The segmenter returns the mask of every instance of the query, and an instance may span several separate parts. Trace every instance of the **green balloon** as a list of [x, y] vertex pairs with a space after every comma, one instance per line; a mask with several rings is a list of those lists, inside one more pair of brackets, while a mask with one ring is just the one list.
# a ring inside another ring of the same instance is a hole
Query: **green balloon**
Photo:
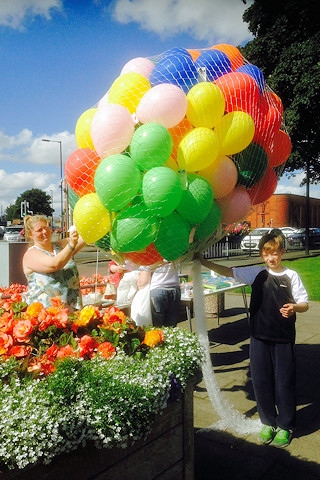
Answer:
[[130, 152], [133, 159], [137, 164], [141, 170], [148, 170], [154, 167], [163, 165], [170, 157], [173, 145], [173, 140], [168, 130], [163, 125], [156, 123], [148, 123], [137, 128], [132, 137], [130, 147]]
[[142, 202], [141, 200], [123, 209], [116, 217], [112, 225], [112, 229], [110, 237], [112, 250], [124, 253], [129, 252], [135, 252], [145, 248], [154, 241], [158, 230], [158, 221], [155, 216], [149, 214], [151, 213]]
[[173, 212], [180, 202], [182, 194], [182, 184], [179, 175], [172, 169], [164, 166], [160, 166], [151, 169], [145, 173], [142, 183], [142, 194], [144, 202], [149, 209], [155, 214], [163, 217], [168, 215]]
[[141, 188], [141, 173], [134, 161], [126, 155], [120, 154], [115, 154], [103, 159], [96, 169], [94, 180], [95, 189], [101, 203], [110, 211], [119, 211], [131, 202]]
[[268, 163], [268, 159], [267, 154], [263, 147], [256, 143], [251, 143], [248, 147], [239, 153], [233, 156], [233, 160], [236, 165], [238, 169], [238, 184], [243, 186], [249, 188], [253, 187], [264, 175], [267, 169]]
[[110, 239], [110, 235], [109, 233], [107, 234], [97, 241], [95, 243], [96, 246], [102, 250], [106, 252], [109, 252], [111, 249]]
[[68, 201], [72, 210], [74, 209], [75, 205], [79, 199], [80, 197], [72, 190], [70, 186], [69, 185], [67, 191]]
[[221, 222], [222, 213], [217, 203], [213, 202], [209, 213], [203, 222], [198, 225], [195, 231], [194, 240], [197, 241], [202, 240], [206, 238], [211, 236], [217, 229]]
[[182, 217], [192, 225], [196, 225], [204, 221], [210, 210], [213, 202], [213, 194], [212, 189], [208, 181], [204, 178], [195, 174], [187, 174], [187, 188], [182, 191], [182, 198], [176, 210]]
[[161, 219], [158, 233], [154, 243], [158, 251], [162, 257], [169, 261], [175, 261], [189, 249], [189, 238], [191, 229], [187, 222], [177, 213], [174, 212], [169, 215]]

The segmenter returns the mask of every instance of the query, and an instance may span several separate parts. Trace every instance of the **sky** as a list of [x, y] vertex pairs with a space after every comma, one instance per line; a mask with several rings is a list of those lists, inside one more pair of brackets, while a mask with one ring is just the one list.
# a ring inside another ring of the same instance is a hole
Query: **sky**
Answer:
[[[174, 47], [201, 49], [220, 43], [243, 45], [252, 38], [242, 18], [243, 12], [253, 1], [247, 0], [246, 6], [241, 0], [29, 0], [0, 0], [0, 60], [1, 64], [0, 91], [0, 216], [4, 214], [7, 206], [14, 203], [19, 195], [28, 189], [39, 188], [52, 197], [56, 216], [60, 214], [60, 141], [63, 165], [68, 157], [77, 147], [74, 133], [76, 123], [81, 114], [98, 103], [114, 82], [127, 62], [137, 57], [152, 57]], [[304, 194], [304, 188], [300, 186], [303, 172], [290, 179], [280, 179], [276, 193]], [[310, 196], [320, 197], [318, 190], [310, 186]], [[43, 142], [44, 137], [52, 142]]]

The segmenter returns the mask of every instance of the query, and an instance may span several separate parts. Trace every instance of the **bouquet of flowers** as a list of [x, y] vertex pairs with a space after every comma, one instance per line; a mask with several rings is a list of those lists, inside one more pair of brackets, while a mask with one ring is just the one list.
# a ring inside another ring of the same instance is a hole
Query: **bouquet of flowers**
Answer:
[[201, 369], [204, 353], [196, 334], [177, 328], [156, 329], [139, 327], [117, 307], [110, 307], [103, 310], [91, 305], [72, 313], [56, 298], [52, 299], [52, 307], [44, 308], [41, 303], [25, 304], [17, 292], [10, 299], [0, 299], [0, 407], [2, 414], [0, 421], [0, 461], [9, 468], [22, 468], [31, 463], [48, 463], [55, 455], [73, 450], [90, 442], [99, 447], [124, 446], [149, 434], [156, 414], [166, 407], [169, 400], [186, 387], [188, 379]]

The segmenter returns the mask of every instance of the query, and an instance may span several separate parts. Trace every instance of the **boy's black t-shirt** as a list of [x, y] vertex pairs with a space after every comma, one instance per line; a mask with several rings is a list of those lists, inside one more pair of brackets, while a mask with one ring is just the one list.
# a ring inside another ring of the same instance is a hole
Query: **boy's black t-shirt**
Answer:
[[283, 317], [279, 311], [282, 306], [287, 303], [296, 303], [293, 298], [290, 278], [286, 275], [275, 276], [271, 274], [266, 270], [262, 270], [256, 277], [252, 285], [252, 291], [250, 303], [250, 325], [251, 335], [256, 338], [283, 343], [295, 341], [295, 329], [296, 313], [288, 318]]

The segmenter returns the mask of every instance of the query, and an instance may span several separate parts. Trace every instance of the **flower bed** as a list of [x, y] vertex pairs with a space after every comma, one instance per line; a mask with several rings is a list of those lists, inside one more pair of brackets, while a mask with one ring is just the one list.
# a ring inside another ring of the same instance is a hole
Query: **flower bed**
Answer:
[[45, 309], [38, 302], [27, 307], [16, 294], [9, 300], [0, 300], [0, 406], [2, 414], [0, 420], [0, 460], [6, 469], [15, 468], [21, 469], [31, 464], [48, 463], [59, 454], [67, 453], [88, 445], [99, 448], [126, 447], [146, 438], [150, 432], [156, 417], [185, 390], [190, 378], [202, 367], [203, 351], [195, 334], [177, 328], [145, 329], [138, 327], [119, 310], [113, 307], [102, 311], [90, 305], [70, 315], [56, 298], [51, 308]]

